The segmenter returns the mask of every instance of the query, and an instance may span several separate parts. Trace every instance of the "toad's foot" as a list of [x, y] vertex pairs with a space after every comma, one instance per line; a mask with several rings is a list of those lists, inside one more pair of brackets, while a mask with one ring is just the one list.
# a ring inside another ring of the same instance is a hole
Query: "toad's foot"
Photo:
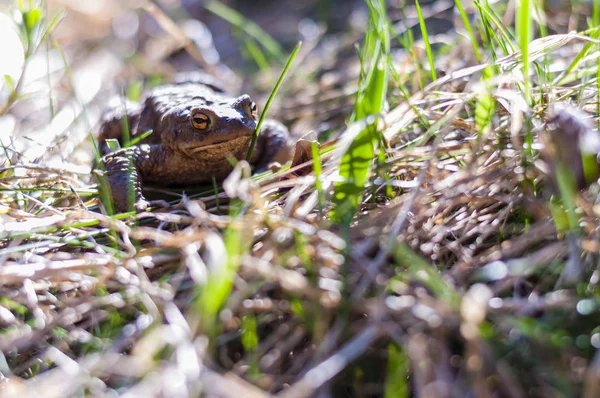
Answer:
[[135, 162], [135, 158], [140, 147], [131, 147], [110, 153], [102, 158], [102, 162], [105, 168], [113, 204], [117, 212], [126, 212], [133, 208], [139, 212], [146, 211], [151, 204], [144, 197], [142, 193], [142, 183], [140, 174]]
[[259, 173], [269, 169], [269, 166], [274, 163], [284, 164], [291, 158], [292, 152], [292, 145], [289, 130], [282, 124], [274, 120], [267, 119], [264, 123], [258, 138], [257, 143], [252, 155], [251, 163], [255, 165], [255, 172]]

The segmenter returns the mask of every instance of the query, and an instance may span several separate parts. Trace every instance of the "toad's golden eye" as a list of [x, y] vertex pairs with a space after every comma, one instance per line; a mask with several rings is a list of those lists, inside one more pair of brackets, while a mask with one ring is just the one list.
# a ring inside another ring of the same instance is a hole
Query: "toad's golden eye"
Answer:
[[251, 114], [254, 119], [258, 118], [257, 117], [257, 106], [255, 102], [251, 101], [250, 106]]
[[191, 122], [192, 126], [198, 129], [206, 129], [210, 124], [210, 118], [205, 114], [203, 113], [197, 112], [191, 115]]

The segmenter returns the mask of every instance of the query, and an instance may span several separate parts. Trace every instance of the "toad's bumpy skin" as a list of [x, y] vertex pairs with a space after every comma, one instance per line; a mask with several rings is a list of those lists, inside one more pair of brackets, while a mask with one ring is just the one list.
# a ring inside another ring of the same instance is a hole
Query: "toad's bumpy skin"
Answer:
[[[99, 134], [100, 147], [103, 153], [109, 152], [104, 140], [109, 139], [122, 140], [123, 117], [126, 116], [132, 139], [152, 129], [153, 133], [138, 145], [106, 154], [102, 160], [105, 166], [116, 209], [122, 212], [128, 210], [128, 192], [132, 192], [136, 210], [142, 211], [149, 206], [141, 191], [142, 183], [160, 186], [201, 183], [226, 177], [232, 169], [229, 158], [244, 159], [256, 127], [256, 106], [247, 94], [236, 98], [217, 91], [216, 87], [196, 82], [181, 82], [156, 88], [147, 97], [142, 108], [136, 103], [118, 101], [106, 113]], [[286, 162], [291, 156], [290, 136], [286, 128], [278, 122], [267, 120], [263, 125], [251, 162], [258, 171], [265, 170], [271, 162]]]

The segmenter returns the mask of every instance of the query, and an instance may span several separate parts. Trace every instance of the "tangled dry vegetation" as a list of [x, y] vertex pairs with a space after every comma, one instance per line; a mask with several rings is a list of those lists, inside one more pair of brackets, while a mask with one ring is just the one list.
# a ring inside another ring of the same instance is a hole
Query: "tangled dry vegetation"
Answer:
[[[354, 217], [346, 222], [333, 216], [339, 203], [334, 197], [344, 157], [366, 122], [347, 123], [358, 99], [360, 67], [354, 46], [365, 32], [352, 30], [339, 35], [317, 35], [306, 41], [269, 114], [290, 126], [297, 137], [312, 130], [321, 141], [320, 162], [252, 177], [243, 161], [220, 187], [202, 187], [182, 198], [180, 207], [137, 214], [106, 215], [99, 204], [96, 185], [89, 172], [91, 147], [86, 140], [108, 96], [119, 91], [105, 83], [145, 73], [154, 65], [168, 65], [167, 60], [119, 60], [107, 51], [106, 26], [95, 25], [78, 40], [72, 32], [79, 28], [68, 18], [41, 43], [50, 47], [33, 54], [30, 63], [50, 61], [23, 85], [37, 94], [16, 98], [0, 117], [4, 157], [0, 180], [0, 393], [1, 397], [132, 396], [321, 396], [454, 397], [597, 396], [600, 337], [598, 290], [598, 232], [597, 183], [575, 195], [573, 209], [556, 198], [552, 159], [542, 157], [549, 129], [576, 129], [585, 124], [551, 126], [552, 103], [571, 103], [596, 121], [598, 44], [593, 33], [558, 34], [538, 39], [530, 44], [531, 80], [523, 79], [522, 52], [515, 51], [492, 62], [497, 73], [484, 79], [486, 67], [476, 61], [471, 43], [453, 30], [428, 38], [438, 49], [434, 62], [439, 77], [420, 88], [428, 58], [422, 38], [409, 51], [393, 41], [389, 57], [397, 75], [390, 78], [386, 107], [378, 119], [369, 121], [384, 137]], [[392, 25], [400, 33], [414, 9], [388, 6]], [[269, 72], [257, 72], [252, 90], [264, 93], [272, 87], [276, 66]], [[425, 15], [436, 16], [444, 2], [422, 8]], [[489, 122], [481, 124], [481, 104], [488, 104]], [[147, 9], [135, 11], [156, 19], [161, 13]], [[563, 220], [575, 214], [577, 227]], [[533, 101], [529, 101], [524, 87], [529, 84]], [[174, 39], [171, 31], [161, 38]]]

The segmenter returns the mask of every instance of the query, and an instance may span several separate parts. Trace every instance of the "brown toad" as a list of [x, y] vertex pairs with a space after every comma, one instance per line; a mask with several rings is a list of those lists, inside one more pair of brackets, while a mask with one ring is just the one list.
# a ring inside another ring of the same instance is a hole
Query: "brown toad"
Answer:
[[[213, 84], [204, 80], [186, 80], [158, 87], [152, 90], [146, 98], [143, 105], [120, 100], [105, 113], [104, 121], [100, 128], [99, 139], [105, 168], [115, 208], [121, 212], [129, 210], [129, 192], [133, 192], [134, 207], [140, 212], [149, 206], [142, 193], [142, 183], [158, 186], [183, 185], [210, 182], [213, 177], [219, 180], [227, 176], [232, 169], [231, 158], [245, 159], [257, 122], [256, 105], [247, 94], [237, 97], [229, 96]], [[257, 171], [265, 170], [271, 162], [286, 162], [291, 156], [289, 134], [286, 128], [276, 121], [268, 120], [263, 125], [251, 161]], [[123, 140], [123, 118], [126, 114], [132, 140], [152, 129], [152, 133], [137, 145], [106, 154], [108, 150], [105, 139]]]

